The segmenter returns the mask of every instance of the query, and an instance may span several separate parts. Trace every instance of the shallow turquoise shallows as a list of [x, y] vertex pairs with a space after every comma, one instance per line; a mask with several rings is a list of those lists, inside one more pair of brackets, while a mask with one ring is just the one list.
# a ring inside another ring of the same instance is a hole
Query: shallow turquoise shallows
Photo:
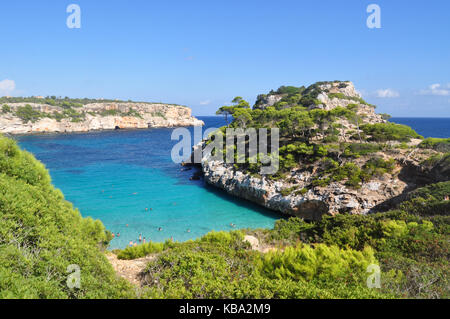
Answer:
[[[130, 241], [137, 242], [140, 234], [148, 240], [161, 241], [171, 238], [180, 241], [197, 238], [212, 230], [226, 230], [242, 228], [271, 228], [280, 216], [251, 203], [234, 198], [221, 191], [205, 185], [204, 181], [190, 181], [193, 171], [184, 171], [180, 165], [172, 162], [170, 152], [176, 141], [171, 140], [172, 129], [150, 129], [148, 130], [93, 132], [84, 134], [73, 134], [26, 136], [18, 138], [21, 147], [31, 152], [46, 165], [50, 172], [54, 185], [62, 190], [67, 200], [71, 201], [83, 216], [90, 216], [103, 222], [108, 230], [121, 235], [112, 240], [110, 248], [125, 248]], [[202, 117], [207, 127], [219, 127], [224, 125], [223, 119], [216, 117]]]

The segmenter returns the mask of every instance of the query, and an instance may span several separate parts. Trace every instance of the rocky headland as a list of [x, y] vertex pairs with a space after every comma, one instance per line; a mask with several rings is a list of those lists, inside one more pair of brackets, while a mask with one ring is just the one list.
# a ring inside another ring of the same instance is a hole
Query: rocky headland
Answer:
[[279, 127], [281, 132], [280, 143], [280, 168], [278, 174], [261, 176], [254, 164], [229, 164], [212, 159], [207, 155], [202, 159], [201, 166], [206, 182], [233, 195], [256, 203], [286, 215], [302, 217], [308, 220], [319, 220], [324, 214], [333, 215], [341, 213], [362, 214], [392, 208], [411, 191], [426, 184], [450, 180], [450, 158], [448, 154], [448, 140], [431, 144], [408, 127], [387, 122], [386, 115], [376, 114], [374, 106], [364, 101], [351, 82], [319, 82], [307, 88], [282, 87], [277, 91], [259, 96], [253, 109], [231, 109], [231, 113], [245, 115], [245, 120], [235, 119], [230, 127], [242, 127], [243, 123], [248, 127]]
[[186, 126], [199, 126], [204, 125], [203, 121], [197, 119], [191, 115], [191, 109], [184, 106], [155, 103], [117, 102], [99, 102], [83, 104], [63, 102], [58, 105], [50, 105], [45, 103], [15, 102], [11, 103], [0, 103], [0, 133], [19, 134], [79, 132], [86, 132], [96, 130], [133, 129]]

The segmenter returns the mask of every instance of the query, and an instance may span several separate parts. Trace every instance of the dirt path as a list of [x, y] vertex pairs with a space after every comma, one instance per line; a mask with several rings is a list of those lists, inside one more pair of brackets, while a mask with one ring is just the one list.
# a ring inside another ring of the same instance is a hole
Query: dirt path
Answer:
[[[139, 275], [145, 268], [148, 262], [154, 260], [156, 257], [156, 255], [152, 255], [132, 260], [124, 260], [118, 259], [114, 253], [109, 252], [105, 253], [107, 258], [112, 265], [117, 275], [125, 279], [134, 285], [139, 286], [141, 285], [141, 281]], [[265, 253], [269, 251], [277, 250], [277, 248], [271, 246], [265, 245], [261, 245], [258, 239], [253, 236], [248, 235], [243, 239], [250, 243], [252, 249]]]
[[121, 277], [127, 280], [131, 283], [135, 285], [140, 286], [139, 274], [144, 270], [148, 262], [154, 259], [156, 256], [149, 256], [137, 259], [131, 260], [124, 260], [118, 259], [116, 255], [112, 253], [107, 253], [106, 256], [112, 265], [117, 274]]

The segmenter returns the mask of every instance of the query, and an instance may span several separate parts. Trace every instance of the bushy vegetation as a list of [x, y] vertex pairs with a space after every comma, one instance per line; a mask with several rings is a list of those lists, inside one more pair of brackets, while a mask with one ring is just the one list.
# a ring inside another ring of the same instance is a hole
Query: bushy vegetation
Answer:
[[[449, 298], [449, 259], [450, 238], [449, 215], [412, 214], [403, 209], [370, 215], [341, 215], [325, 217], [318, 222], [306, 222], [296, 217], [278, 220], [273, 230], [252, 230], [225, 232], [212, 232], [197, 240], [180, 243], [162, 244], [149, 251], [157, 257], [149, 263], [145, 272], [143, 296], [155, 298], [440, 298]], [[381, 269], [381, 288], [368, 289], [367, 285], [368, 265], [378, 265]], [[448, 185], [438, 184], [417, 190], [416, 194], [427, 194], [440, 199], [448, 190]], [[245, 232], [259, 238], [260, 246], [273, 247], [265, 253], [250, 249], [250, 244], [243, 240]], [[431, 201], [424, 204], [433, 206]], [[135, 252], [139, 247], [132, 247]]]
[[428, 148], [433, 149], [440, 152], [450, 152], [450, 138], [427, 138], [418, 146], [421, 148]]
[[[212, 232], [199, 239], [182, 242], [148, 243], [118, 251], [118, 258], [131, 259], [154, 255], [142, 275], [143, 288], [139, 292], [139, 297], [150, 298], [403, 298], [449, 298], [449, 267], [448, 263], [450, 243], [449, 181], [421, 188], [411, 193], [394, 211], [369, 215], [339, 215], [314, 222], [306, 222], [298, 218], [280, 219], [272, 230], [251, 230], [224, 232]], [[0, 136], [0, 298], [120, 298], [137, 297], [129, 285], [116, 277], [112, 268], [102, 252], [111, 238], [101, 222], [82, 217], [52, 184], [46, 168], [30, 154], [20, 150], [12, 140]], [[67, 287], [67, 265], [78, 264], [81, 269], [81, 289]], [[362, 169], [376, 174], [392, 168], [393, 162], [380, 159], [367, 160]], [[367, 267], [372, 264], [381, 266], [381, 289], [367, 287]], [[244, 239], [245, 233], [258, 237], [261, 247], [270, 247], [266, 252], [255, 251]], [[332, 162], [327, 166], [334, 169], [330, 176], [355, 172], [351, 164], [341, 169]], [[305, 191], [293, 187], [289, 192]]]
[[41, 118], [45, 116], [44, 114], [38, 111], [34, 110], [31, 106], [27, 104], [27, 105], [22, 107], [18, 107], [16, 112], [16, 116], [20, 118], [23, 122], [23, 123], [27, 123], [31, 121], [33, 123], [37, 121]]
[[10, 113], [11, 111], [11, 107], [6, 104], [2, 105], [2, 112], [3, 114]]
[[164, 243], [150, 242], [141, 244], [137, 246], [126, 247], [125, 249], [119, 251], [117, 255], [118, 258], [121, 259], [129, 260], [144, 257], [151, 254], [155, 253], [159, 253], [166, 249], [175, 243], [170, 242], [169, 240]]
[[417, 214], [422, 216], [445, 215], [450, 215], [450, 181], [447, 181], [427, 186], [416, 190], [408, 194], [407, 199], [399, 205], [399, 208], [412, 214]]
[[[249, 244], [243, 240], [243, 233], [235, 231], [229, 233], [221, 232], [208, 234], [200, 239], [178, 244], [164, 251], [153, 261], [149, 263], [145, 272], [143, 296], [154, 298], [319, 298], [384, 297], [375, 290], [365, 287], [365, 281], [356, 280], [365, 272], [363, 265], [375, 259], [369, 248], [362, 252], [323, 246], [313, 248], [307, 245], [265, 255], [250, 249]], [[318, 261], [336, 261], [338, 266], [358, 264], [351, 275], [348, 268], [341, 269]]]
[[391, 141], [409, 142], [411, 138], [424, 138], [418, 134], [411, 128], [405, 125], [398, 124], [392, 123], [376, 123], [374, 124], [366, 124], [361, 127], [365, 134], [370, 136], [369, 140], [380, 142]]
[[49, 96], [41, 98], [35, 97], [0, 97], [0, 104], [9, 103], [28, 103], [45, 104], [55, 106], [59, 106], [65, 108], [75, 107], [76, 108], [82, 107], [84, 105], [92, 103], [100, 103], [121, 102], [125, 102], [118, 100], [104, 99], [76, 98]]
[[[101, 251], [111, 238], [100, 221], [95, 221], [89, 218], [82, 218], [79, 212], [73, 209], [72, 205], [65, 200], [61, 192], [52, 186], [49, 175], [45, 167], [30, 154], [19, 149], [14, 141], [0, 136], [0, 298], [120, 298], [133, 296], [128, 284], [116, 277], [112, 268]], [[66, 282], [69, 275], [66, 268], [74, 263], [81, 268], [81, 288], [69, 289]]]

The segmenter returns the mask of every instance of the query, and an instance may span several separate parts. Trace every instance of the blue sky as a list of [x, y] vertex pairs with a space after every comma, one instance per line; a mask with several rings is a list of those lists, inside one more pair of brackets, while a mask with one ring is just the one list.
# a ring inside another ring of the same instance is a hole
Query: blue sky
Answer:
[[[231, 0], [187, 1], [49, 0], [15, 1], [0, 2], [0, 95], [51, 95], [77, 97], [97, 97], [155, 101], [183, 104], [191, 107], [195, 115], [212, 115], [218, 107], [227, 103], [239, 94], [253, 103], [258, 93], [265, 93], [282, 85], [305, 85], [324, 80], [352, 80], [367, 101], [377, 105], [379, 112], [386, 112], [396, 116], [419, 116], [450, 117], [450, 1], [360, 0], [275, 1]], [[81, 7], [81, 29], [68, 29], [66, 7], [73, 2]], [[373, 2], [381, 7], [381, 29], [368, 29], [366, 8]]]

